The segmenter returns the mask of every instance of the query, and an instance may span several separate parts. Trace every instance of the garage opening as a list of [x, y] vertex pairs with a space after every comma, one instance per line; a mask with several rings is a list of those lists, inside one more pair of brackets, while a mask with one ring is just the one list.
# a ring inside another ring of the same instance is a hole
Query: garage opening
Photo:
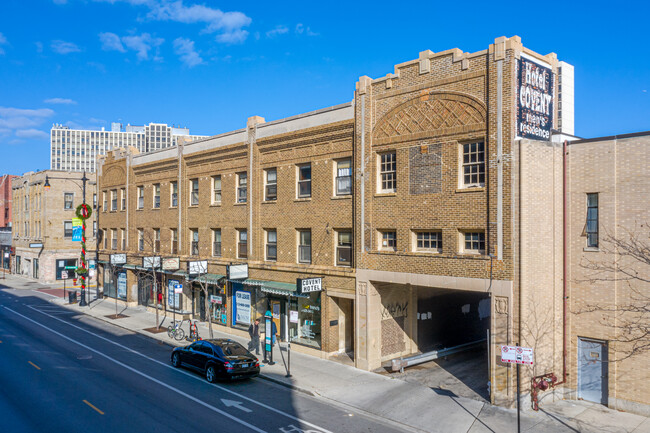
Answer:
[[489, 402], [488, 382], [489, 378], [489, 363], [487, 351], [488, 332], [490, 325], [490, 298], [488, 293], [423, 287], [414, 287], [417, 298], [417, 310], [414, 317], [416, 323], [413, 336], [420, 354], [441, 350], [442, 355], [437, 359], [406, 368], [403, 372], [389, 372], [407, 381], [412, 381], [429, 386], [435, 391], [448, 395], [456, 395]]

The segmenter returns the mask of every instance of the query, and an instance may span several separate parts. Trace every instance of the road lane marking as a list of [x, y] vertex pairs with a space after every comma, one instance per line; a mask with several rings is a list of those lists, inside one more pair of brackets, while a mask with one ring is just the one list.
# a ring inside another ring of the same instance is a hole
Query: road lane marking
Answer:
[[96, 411], [102, 415], [104, 415], [104, 412], [99, 409], [95, 406], [86, 400], [82, 400], [82, 401]]
[[[145, 355], [130, 348], [122, 345], [104, 337], [95, 334], [85, 329], [54, 316], [53, 316], [29, 305], [25, 305], [29, 308], [41, 314], [84, 332], [94, 337], [98, 338], [123, 349], [160, 365], [164, 367], [185, 375], [193, 379], [206, 383], [205, 381], [194, 374], [186, 371], [177, 369], [167, 363], [162, 362], [158, 360]], [[223, 391], [236, 396], [249, 402], [309, 426], [318, 429], [324, 433], [333, 433], [324, 428], [311, 423], [258, 401], [224, 387], [214, 384], [211, 385]], [[43, 325], [38, 324], [44, 328], [49, 329]], [[4, 308], [13, 311], [7, 307]]]
[[226, 407], [236, 407], [236, 408], [248, 413], [252, 411], [251, 410], [247, 408], [242, 406], [242, 402], [224, 399], [220, 399]]
[[228, 413], [206, 403], [199, 399], [157, 379], [139, 371], [128, 365], [116, 360], [97, 350], [85, 345], [34, 320], [12, 309], [5, 306], [4, 308], [32, 323], [57, 335], [62, 338], [93, 352], [120, 366], [157, 384], [193, 401], [198, 404], [203, 406], [236, 422], [245, 426], [254, 431], [261, 433], [268, 433], [251, 424]]
[[27, 362], [32, 365], [32, 366], [38, 370], [41, 370], [41, 368], [37, 366], [37, 365], [30, 361]]

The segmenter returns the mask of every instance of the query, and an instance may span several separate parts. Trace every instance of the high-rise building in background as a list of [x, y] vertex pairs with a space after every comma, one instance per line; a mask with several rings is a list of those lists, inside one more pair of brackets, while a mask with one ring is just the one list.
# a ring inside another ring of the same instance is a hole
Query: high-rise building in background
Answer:
[[190, 135], [188, 128], [171, 127], [166, 124], [153, 123], [143, 126], [128, 125], [124, 128], [121, 123], [112, 122], [110, 131], [100, 130], [101, 131], [72, 129], [60, 124], [54, 124], [51, 130], [51, 169], [56, 170], [96, 172], [96, 157], [116, 148], [131, 146], [136, 147], [140, 152], [144, 153], [177, 145], [179, 140], [191, 141], [206, 137]]

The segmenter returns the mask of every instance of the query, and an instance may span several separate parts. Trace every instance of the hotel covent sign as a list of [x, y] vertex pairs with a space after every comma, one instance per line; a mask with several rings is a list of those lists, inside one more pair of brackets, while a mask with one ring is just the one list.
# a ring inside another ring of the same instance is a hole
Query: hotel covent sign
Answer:
[[551, 137], [551, 129], [553, 125], [554, 95], [554, 78], [551, 68], [543, 65], [522, 54], [518, 62], [517, 79], [517, 137], [548, 141]]

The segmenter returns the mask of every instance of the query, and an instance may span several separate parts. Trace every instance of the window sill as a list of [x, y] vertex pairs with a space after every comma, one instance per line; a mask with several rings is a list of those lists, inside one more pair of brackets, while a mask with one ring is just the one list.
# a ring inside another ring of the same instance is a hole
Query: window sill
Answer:
[[210, 204], [210, 207], [221, 207], [221, 203], [220, 202], [218, 203], [214, 203]]
[[197, 210], [199, 206], [198, 205], [198, 204], [194, 204], [196, 205], [189, 205], [188, 208], [197, 208]]
[[238, 202], [234, 203], [234, 206], [246, 206], [247, 204], [247, 202]]
[[292, 201], [296, 202], [307, 202], [312, 201], [312, 198], [310, 197], [307, 197], [303, 198], [297, 198]]
[[151, 208], [151, 210], [159, 210], [162, 208], [158, 207], [155, 207]]
[[351, 199], [352, 197], [351, 193], [350, 195], [346, 195], [334, 196], [331, 197], [332, 200], [338, 200]]
[[378, 192], [373, 196], [378, 197], [396, 197], [398, 193], [394, 192]]
[[597, 247], [584, 247], [583, 250], [585, 252], [600, 252], [600, 249]]
[[143, 208], [136, 208], [136, 211], [142, 211], [145, 209]]
[[468, 186], [466, 187], [460, 187], [455, 190], [456, 193], [460, 193], [479, 192], [484, 192], [485, 190], [485, 186]]
[[169, 209], [176, 209], [179, 207], [177, 206], [170, 206]]
[[277, 199], [275, 200], [264, 200], [260, 203], [263, 204], [277, 204]]
[[415, 249], [417, 250], [412, 250], [411, 253], [425, 255], [438, 255], [442, 253], [442, 251], [441, 250], [429, 249], [431, 250], [423, 249]]

